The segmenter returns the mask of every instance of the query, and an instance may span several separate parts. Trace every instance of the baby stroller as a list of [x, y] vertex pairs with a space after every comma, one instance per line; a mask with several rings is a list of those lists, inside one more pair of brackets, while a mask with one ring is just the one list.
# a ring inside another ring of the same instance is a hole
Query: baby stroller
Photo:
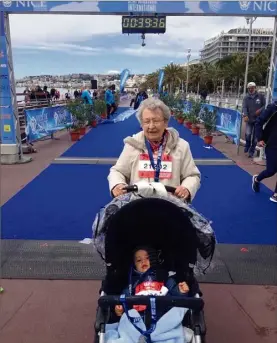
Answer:
[[148, 245], [161, 252], [163, 268], [176, 278], [177, 283], [189, 279], [192, 286], [192, 297], [173, 296], [127, 296], [124, 300], [129, 309], [134, 305], [151, 305], [151, 299], [155, 298], [157, 308], [168, 309], [174, 307], [188, 308], [182, 323], [184, 327], [191, 329], [193, 336], [190, 342], [197, 343], [205, 343], [206, 328], [203, 309], [204, 302], [195, 277], [195, 272], [203, 272], [210, 264], [215, 248], [215, 236], [209, 222], [183, 201], [167, 193], [176, 191], [174, 187], [161, 187], [166, 189], [165, 194], [157, 184], [150, 184], [146, 187], [140, 184], [126, 187], [127, 194], [117, 198], [100, 211], [93, 224], [93, 241], [98, 252], [105, 262], [106, 266], [106, 276], [102, 283], [96, 316], [95, 329], [95, 343], [105, 343], [105, 335], [106, 325], [114, 320], [113, 311], [115, 306], [122, 304], [123, 299], [120, 295], [128, 283], [128, 277], [134, 249], [138, 246]]

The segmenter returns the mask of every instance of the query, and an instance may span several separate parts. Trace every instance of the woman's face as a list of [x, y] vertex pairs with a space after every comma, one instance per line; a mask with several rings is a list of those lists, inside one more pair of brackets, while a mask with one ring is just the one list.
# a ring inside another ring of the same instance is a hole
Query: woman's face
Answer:
[[142, 126], [144, 133], [145, 137], [150, 141], [156, 142], [161, 140], [168, 123], [164, 118], [162, 111], [159, 109], [154, 110], [154, 111], [149, 109], [145, 109], [142, 114]]
[[150, 263], [149, 258], [147, 251], [143, 250], [138, 250], [135, 254], [134, 260], [135, 266], [137, 271], [143, 273], [147, 271], [150, 267]]

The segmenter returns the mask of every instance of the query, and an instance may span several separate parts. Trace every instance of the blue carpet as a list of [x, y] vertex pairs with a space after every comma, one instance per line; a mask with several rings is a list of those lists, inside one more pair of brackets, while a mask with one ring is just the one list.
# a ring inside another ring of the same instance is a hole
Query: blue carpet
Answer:
[[223, 154], [214, 148], [210, 149], [208, 149], [204, 148], [204, 141], [198, 136], [192, 134], [190, 130], [186, 128], [182, 125], [177, 122], [174, 118], [170, 118], [169, 126], [171, 126], [178, 130], [181, 138], [182, 138], [189, 142], [193, 156], [194, 158], [201, 159], [227, 159], [227, 157]]
[[[123, 141], [126, 137], [134, 134], [140, 131], [140, 126], [134, 114], [133, 116], [126, 120], [115, 124], [111, 123], [100, 125], [95, 129], [92, 130], [88, 133], [78, 142], [68, 149], [62, 156], [65, 157], [118, 157], [120, 154], [124, 146]], [[215, 159], [225, 159], [226, 157], [215, 149], [208, 149], [204, 148], [203, 140], [200, 137], [192, 135], [191, 131], [176, 122], [176, 120], [172, 119], [170, 121], [170, 125], [178, 130], [180, 134], [180, 136], [189, 142], [193, 156], [198, 159], [204, 158]], [[119, 108], [118, 111], [121, 112], [126, 110], [126, 108]]]
[[[78, 240], [91, 236], [91, 226], [95, 215], [99, 208], [111, 200], [108, 190], [107, 177], [110, 166], [104, 165], [51, 165], [2, 207], [2, 238], [10, 239], [14, 238], [22, 239], [61, 240]], [[193, 204], [196, 209], [212, 221], [219, 243], [240, 244], [277, 244], [276, 229], [277, 214], [276, 204], [269, 201], [270, 191], [263, 185], [260, 194], [254, 194], [251, 189], [251, 176], [236, 166], [199, 166], [202, 173], [202, 186]]]
[[[102, 157], [100, 158], [109, 157], [118, 157], [122, 150], [124, 145], [123, 141], [126, 137], [134, 134], [140, 131], [140, 127], [139, 123], [134, 115], [130, 117], [130, 118], [118, 123], [109, 123], [100, 125], [95, 129], [93, 129], [83, 137], [80, 141], [76, 143], [65, 152], [62, 156], [65, 157]], [[119, 108], [122, 113], [127, 108]]]

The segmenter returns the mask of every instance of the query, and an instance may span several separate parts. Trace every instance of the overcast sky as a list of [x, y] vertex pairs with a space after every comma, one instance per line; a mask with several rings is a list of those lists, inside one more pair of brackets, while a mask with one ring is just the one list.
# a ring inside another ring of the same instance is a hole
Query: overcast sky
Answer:
[[[171, 62], [178, 63], [186, 63], [186, 52], [188, 48], [192, 49], [192, 59], [199, 57], [199, 51], [203, 46], [203, 41], [219, 34], [222, 30], [227, 31], [232, 28], [247, 26], [245, 18], [227, 17], [167, 17], [167, 29], [164, 35], [146, 35], [146, 47], [141, 47], [140, 35], [121, 35], [121, 16], [95, 16], [59, 15], [10, 15], [13, 54], [16, 78], [28, 75], [51, 74], [84, 73], [101, 74], [111, 71], [118, 72], [125, 68], [129, 68], [132, 73], [149, 73]], [[260, 18], [254, 23], [254, 27], [273, 28], [273, 19]]]

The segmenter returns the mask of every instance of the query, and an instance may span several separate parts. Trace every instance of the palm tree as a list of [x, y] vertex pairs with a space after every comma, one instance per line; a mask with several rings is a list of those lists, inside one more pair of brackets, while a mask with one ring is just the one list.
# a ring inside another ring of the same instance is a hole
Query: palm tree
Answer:
[[185, 78], [184, 68], [177, 64], [170, 63], [169, 65], [166, 65], [164, 69], [165, 73], [164, 80], [164, 84], [170, 85], [169, 86], [169, 92], [174, 94], [176, 87], [180, 87], [181, 83]]
[[241, 83], [241, 82], [244, 78], [246, 65], [246, 56], [243, 54], [236, 54], [232, 55], [232, 58], [228, 64], [225, 64], [225, 67], [223, 71], [224, 76], [231, 79], [237, 87], [238, 92], [239, 94]]

